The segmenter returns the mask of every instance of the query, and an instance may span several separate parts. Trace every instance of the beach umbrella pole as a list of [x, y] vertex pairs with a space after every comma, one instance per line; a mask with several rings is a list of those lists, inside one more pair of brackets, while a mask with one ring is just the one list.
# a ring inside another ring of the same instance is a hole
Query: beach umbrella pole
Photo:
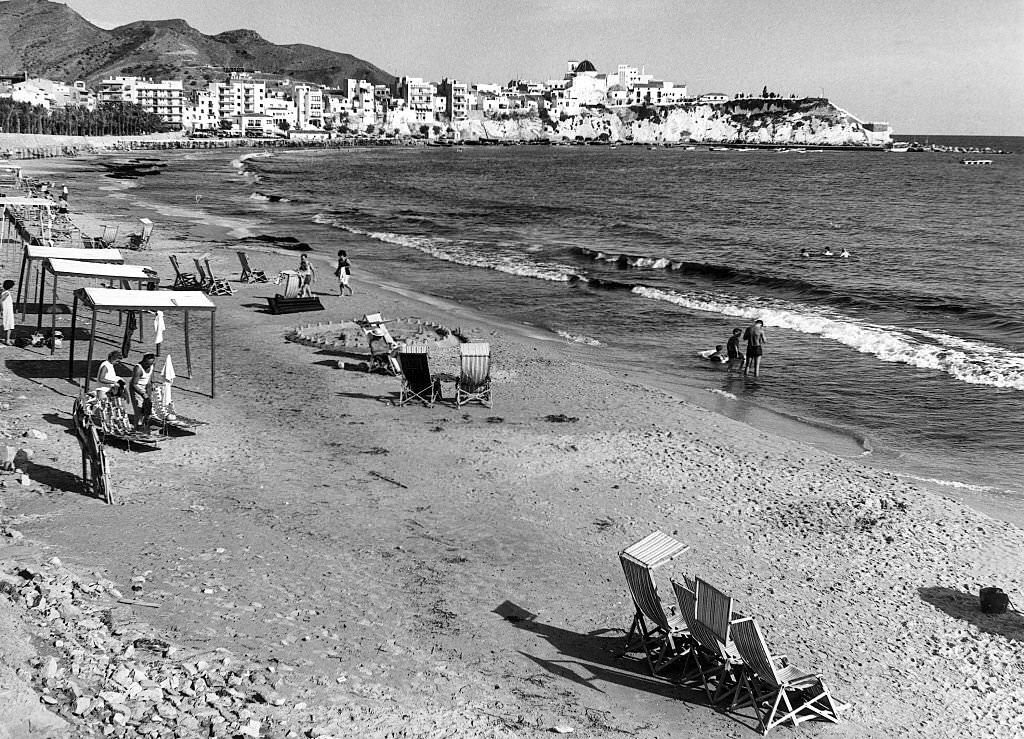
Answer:
[[71, 332], [69, 354], [68, 381], [73, 383], [74, 379], [73, 375], [76, 326], [77, 322], [78, 304], [79, 303], [77, 290], [74, 294], [71, 322]]

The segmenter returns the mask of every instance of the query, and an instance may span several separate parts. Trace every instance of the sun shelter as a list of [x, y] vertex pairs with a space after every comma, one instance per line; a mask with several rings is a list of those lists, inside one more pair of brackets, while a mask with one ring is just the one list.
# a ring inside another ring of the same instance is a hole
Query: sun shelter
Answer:
[[[125, 260], [118, 249], [92, 249], [61, 247], [53, 247], [25, 244], [19, 276], [18, 289], [15, 303], [22, 303], [22, 322], [26, 316], [26, 305], [29, 292], [23, 288], [31, 278], [33, 263], [51, 259], [72, 260], [86, 262], [94, 262], [110, 264], [123, 264]], [[43, 268], [39, 266], [37, 279], [41, 280]], [[21, 302], [24, 294], [25, 300]]]
[[19, 219], [17, 209], [29, 213], [36, 214], [40, 225], [44, 224], [42, 213], [45, 209], [47, 215], [45, 223], [49, 223], [52, 219], [51, 207], [55, 204], [50, 199], [25, 196], [12, 196], [8, 197], [0, 196], [0, 216], [2, 220], [0, 235], [0, 240], [7, 241], [9, 229], [8, 222], [24, 244], [30, 242], [34, 237], [26, 229]]
[[90, 384], [98, 311], [115, 311], [122, 312], [145, 311], [184, 312], [184, 343], [188, 378], [192, 376], [191, 355], [189, 339], [189, 314], [194, 311], [210, 313], [210, 388], [211, 398], [215, 396], [215, 369], [216, 365], [215, 316], [216, 306], [204, 293], [197, 291], [164, 291], [132, 290], [88, 287], [76, 290], [72, 312], [68, 375], [69, 381], [74, 382], [75, 333], [79, 304], [92, 310], [89, 347], [86, 368], [84, 390], [88, 391]]
[[[143, 290], [143, 285], [150, 285], [150, 291], [160, 282], [155, 269], [138, 265], [113, 264], [54, 258], [49, 258], [43, 261], [39, 282], [37, 328], [42, 328], [43, 302], [45, 294], [46, 273], [50, 272], [53, 276], [52, 299], [54, 306], [57, 301], [57, 287], [60, 276], [82, 278], [109, 279], [113, 285], [118, 281], [124, 289], [129, 289], [132, 280], [137, 282], [139, 292]], [[56, 327], [56, 310], [51, 312], [51, 336]]]

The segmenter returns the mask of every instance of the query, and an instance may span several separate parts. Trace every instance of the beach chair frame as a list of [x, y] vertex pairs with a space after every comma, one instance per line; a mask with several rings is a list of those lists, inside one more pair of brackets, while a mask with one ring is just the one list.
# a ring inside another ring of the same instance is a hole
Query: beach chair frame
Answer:
[[[731, 625], [734, 620], [734, 602], [732, 598], [699, 577], [694, 577], [694, 592], [696, 600], [695, 623], [691, 633], [705, 654], [712, 657], [711, 661], [704, 659], [705, 689], [711, 702], [717, 704], [729, 698], [731, 710], [740, 706], [739, 674], [742, 667], [742, 660], [731, 638]], [[715, 692], [710, 692], [713, 683]]]
[[669, 614], [663, 606], [652, 572], [689, 548], [672, 537], [659, 531], [651, 534], [619, 552], [620, 562], [635, 609], [630, 628], [626, 638], [626, 653], [639, 646], [643, 651], [650, 670], [653, 676], [691, 653], [689, 634], [682, 616], [678, 614]]
[[194, 290], [201, 289], [201, 285], [195, 274], [188, 272], [184, 272], [180, 267], [177, 256], [172, 254], [169, 258], [176, 275], [174, 284], [172, 285], [172, 289], [177, 290]]
[[236, 252], [242, 268], [241, 278], [241, 282], [246, 283], [266, 283], [270, 281], [264, 270], [256, 270], [251, 267], [248, 261], [247, 254], [241, 250]]
[[478, 402], [488, 408], [492, 408], [492, 399], [490, 346], [486, 343], [467, 343], [460, 346], [461, 371], [456, 383], [456, 404], [458, 408], [470, 402]]
[[838, 724], [840, 706], [834, 698], [820, 674], [807, 672], [787, 662], [783, 655], [771, 655], [758, 623], [752, 617], [735, 620], [731, 626], [734, 640], [745, 666], [740, 678], [740, 687], [747, 695], [757, 717], [759, 728], [762, 734], [787, 721], [795, 725], [817, 717]]
[[140, 218], [139, 220], [142, 225], [142, 230], [139, 232], [135, 232], [128, 234], [128, 239], [127, 248], [136, 251], [148, 249], [155, 225], [149, 218]]
[[233, 295], [234, 291], [227, 279], [215, 277], [209, 262], [209, 258], [203, 259], [205, 266], [205, 273], [209, 281], [205, 289], [206, 293], [212, 296], [229, 296]]
[[403, 406], [416, 400], [421, 402], [428, 407], [432, 407], [438, 396], [438, 383], [430, 374], [428, 357], [426, 346], [416, 345], [410, 345], [401, 349], [398, 354], [398, 361], [401, 371], [401, 386], [398, 405]]

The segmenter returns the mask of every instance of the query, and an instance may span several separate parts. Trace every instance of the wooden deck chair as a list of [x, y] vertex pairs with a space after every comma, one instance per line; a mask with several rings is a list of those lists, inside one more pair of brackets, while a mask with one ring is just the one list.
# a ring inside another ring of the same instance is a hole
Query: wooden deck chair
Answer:
[[734, 619], [732, 598], [697, 576], [694, 580], [696, 601], [695, 615], [696, 625], [693, 635], [707, 655], [713, 656], [716, 664], [706, 664], [708, 676], [713, 677], [715, 691], [711, 693], [711, 680], [705, 680], [705, 688], [711, 701], [716, 704], [729, 697], [732, 707], [736, 707], [739, 696], [739, 685], [738, 672], [742, 666], [742, 660], [730, 636], [730, 628]]
[[184, 272], [181, 269], [176, 255], [169, 255], [169, 259], [176, 274], [175, 281], [171, 288], [175, 290], [197, 290], [201, 288], [200, 282], [194, 273]]
[[242, 267], [241, 280], [244, 283], [263, 283], [270, 282], [265, 272], [261, 270], [255, 270], [250, 266], [245, 252], [240, 251], [236, 252]]
[[197, 258], [193, 258], [196, 269], [196, 273], [198, 276], [198, 280], [199, 288], [205, 292], [207, 291], [211, 281], [210, 277], [207, 273], [203, 263]]
[[148, 218], [140, 218], [139, 220], [142, 227], [141, 231], [135, 232], [128, 235], [128, 241], [127, 248], [134, 250], [142, 250], [148, 248], [154, 228], [153, 222]]
[[490, 368], [490, 348], [488, 343], [467, 343], [460, 346], [461, 364], [461, 372], [456, 384], [456, 404], [459, 408], [464, 404], [476, 400], [490, 409], [492, 402]]
[[366, 333], [370, 351], [370, 372], [376, 371], [395, 376], [401, 374], [401, 367], [394, 353], [395, 346], [393, 340], [389, 343], [390, 336], [385, 336], [373, 333]]
[[682, 615], [667, 613], [659, 596], [653, 574], [654, 570], [689, 548], [672, 537], [659, 531], [651, 534], [623, 550], [619, 555], [620, 561], [635, 609], [633, 619], [626, 640], [626, 650], [630, 651], [637, 642], [644, 652], [651, 673], [655, 674], [690, 653], [688, 634]]
[[794, 725], [818, 717], [838, 724], [838, 711], [845, 706], [834, 699], [820, 674], [808, 672], [788, 663], [783, 655], [771, 655], [757, 622], [752, 618], [744, 618], [733, 622], [731, 629], [736, 646], [746, 666], [741, 675], [741, 687], [747, 693], [756, 713], [761, 734], [765, 734], [772, 728], [789, 720]]
[[401, 369], [402, 383], [400, 392], [399, 405], [403, 406], [414, 400], [418, 400], [428, 407], [433, 405], [437, 396], [437, 384], [431, 376], [429, 369], [427, 349], [425, 345], [407, 345], [398, 352], [398, 361]]
[[226, 279], [215, 277], [212, 271], [208, 257], [204, 262], [206, 269], [206, 275], [209, 280], [206, 289], [207, 294], [214, 296], [228, 296], [233, 295], [234, 290]]

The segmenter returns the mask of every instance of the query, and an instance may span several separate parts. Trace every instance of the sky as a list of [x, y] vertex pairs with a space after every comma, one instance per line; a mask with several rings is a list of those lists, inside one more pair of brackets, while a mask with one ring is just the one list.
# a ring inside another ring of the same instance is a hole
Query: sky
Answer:
[[1024, 0], [630, 0], [258, 0], [67, 0], [66, 4], [95, 25], [108, 29], [131, 21], [181, 18], [206, 35], [246, 27], [277, 44], [304, 43], [355, 55], [391, 73], [439, 81], [442, 76], [468, 82], [506, 82], [511, 79], [549, 80], [563, 77], [568, 60], [590, 59], [600, 72], [614, 72], [619, 63], [641, 67], [658, 78], [689, 86], [689, 94], [774, 91], [784, 95], [823, 95], [861, 120], [888, 121], [896, 134], [1024, 135]]

